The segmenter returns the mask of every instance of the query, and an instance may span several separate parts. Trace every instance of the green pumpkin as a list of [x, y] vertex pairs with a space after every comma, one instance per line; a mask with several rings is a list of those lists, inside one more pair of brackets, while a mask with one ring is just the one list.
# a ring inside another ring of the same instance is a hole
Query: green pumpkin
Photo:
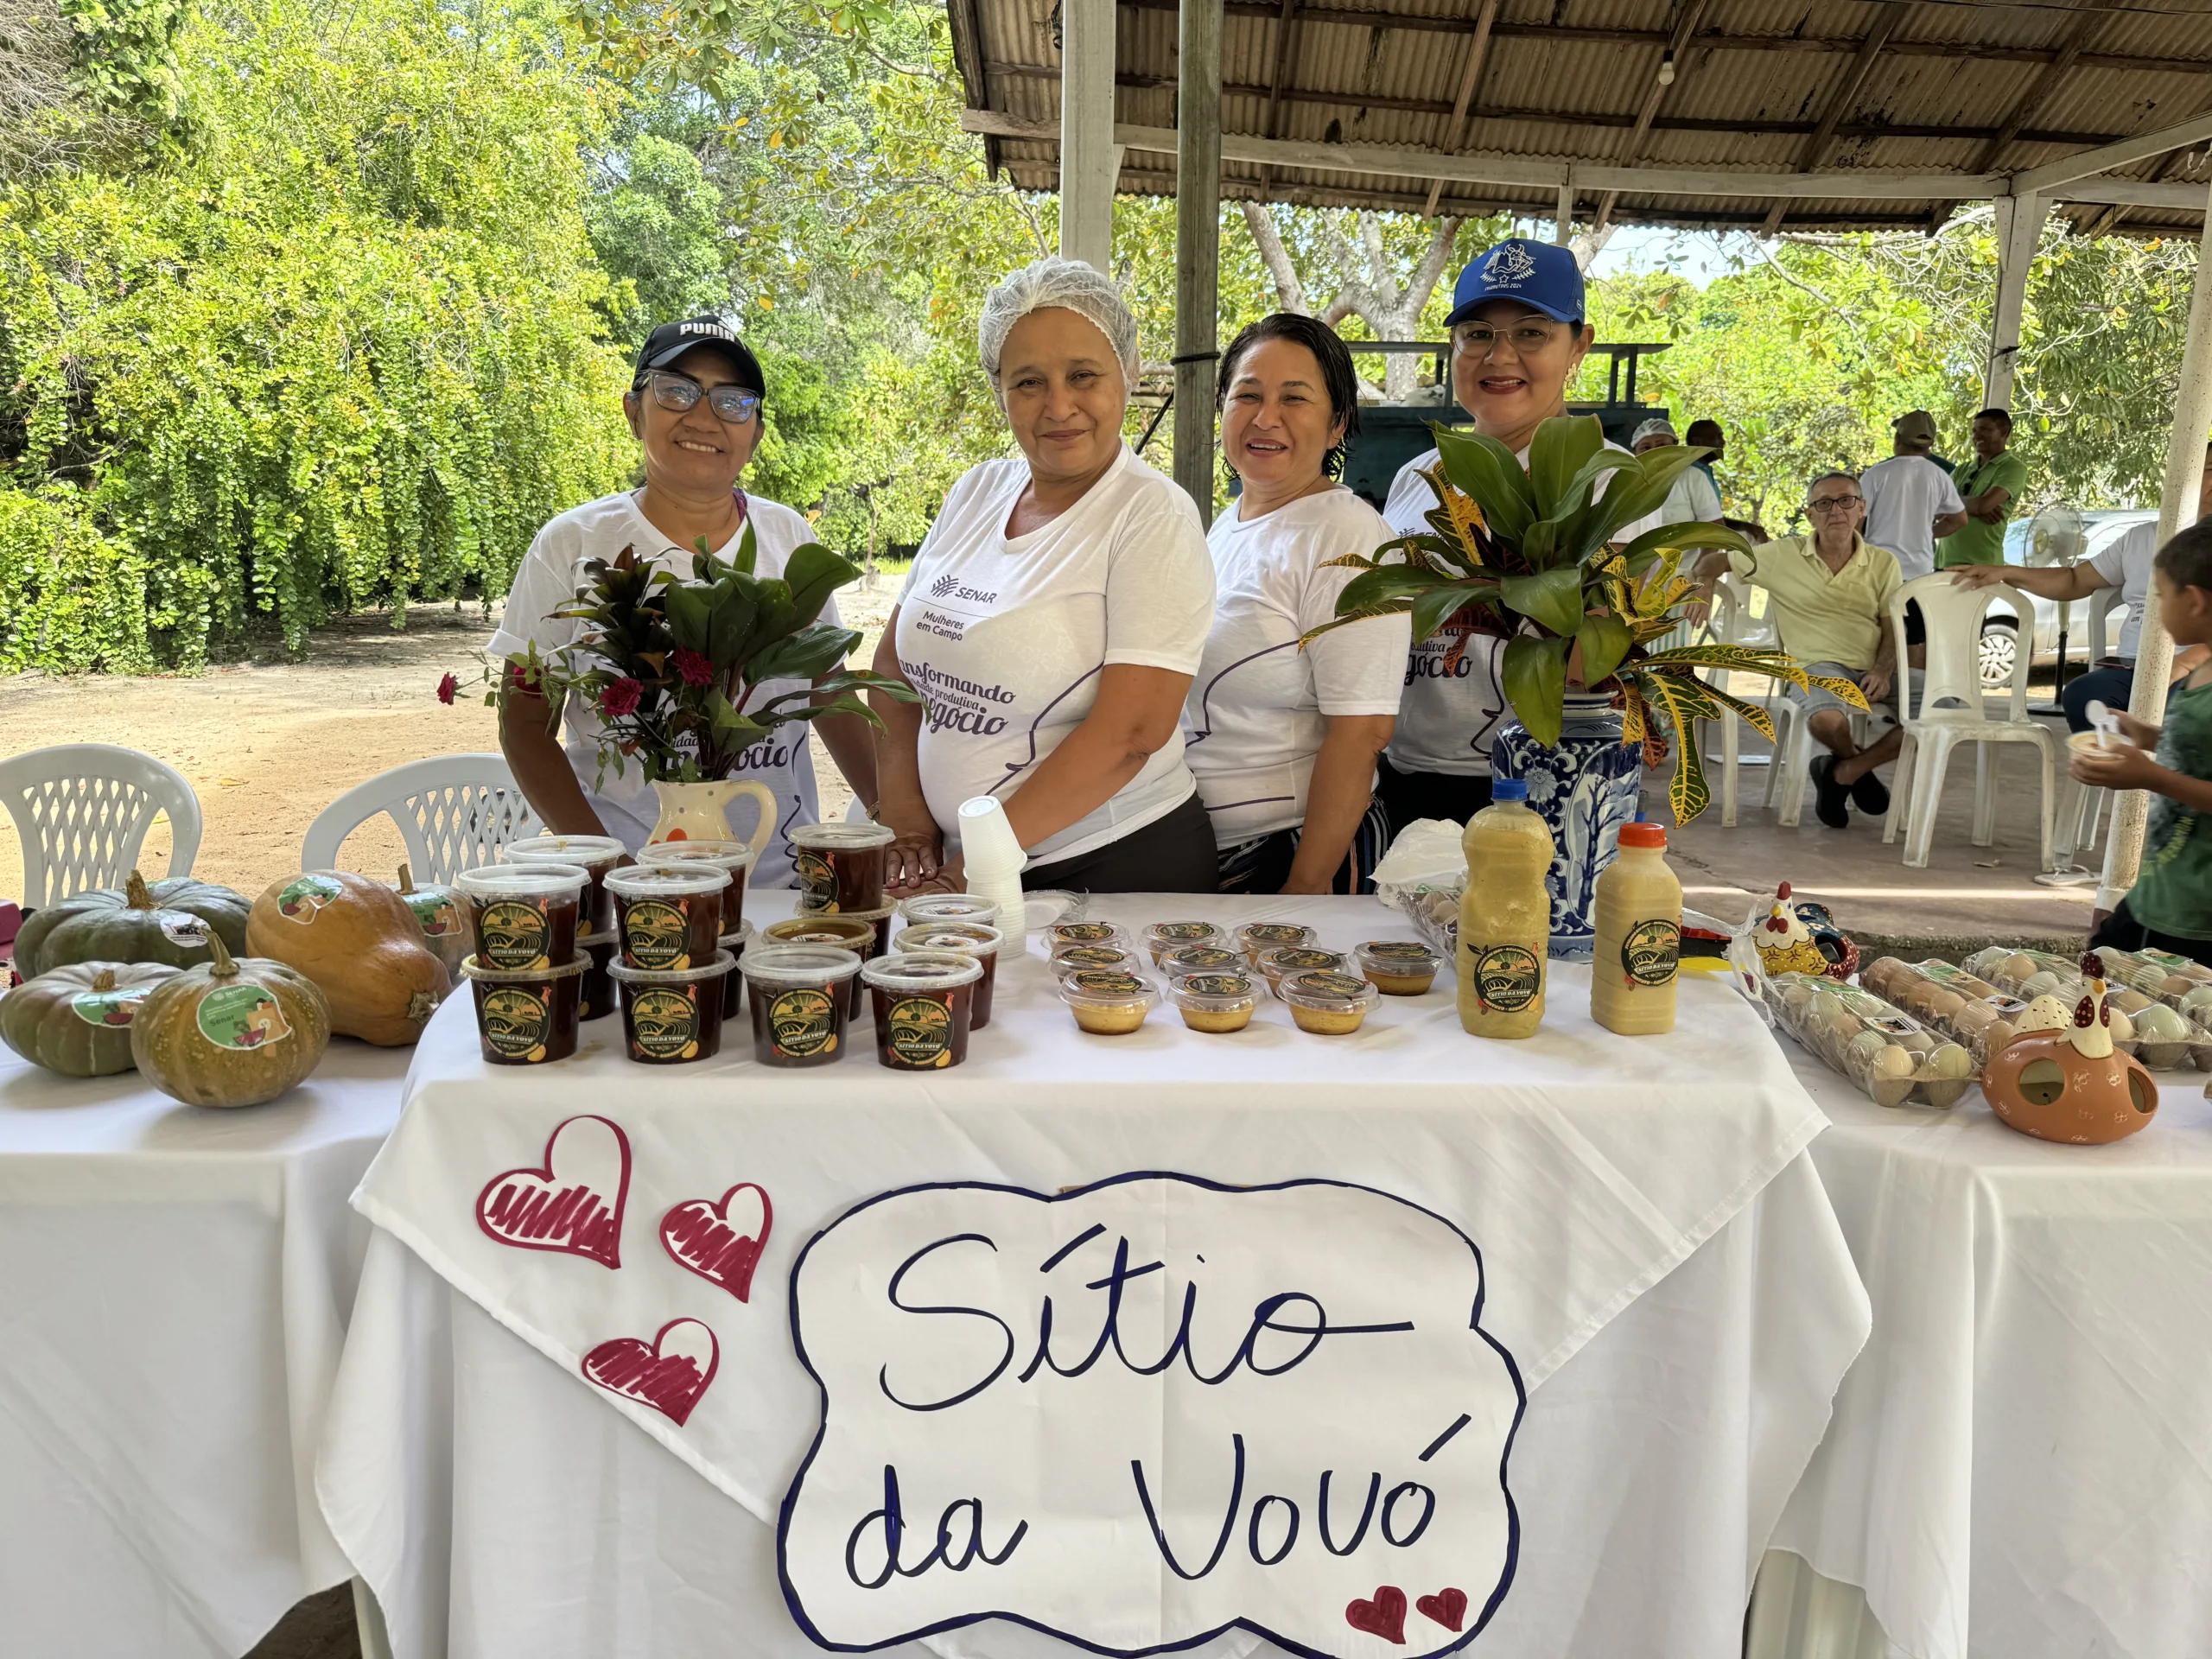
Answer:
[[152, 963], [182, 968], [208, 962], [209, 948], [194, 938], [211, 927], [234, 954], [244, 955], [250, 900], [232, 889], [183, 877], [173, 877], [149, 884], [133, 869], [124, 888], [84, 891], [34, 912], [22, 925], [13, 948], [16, 970], [28, 980], [64, 965], [92, 961], [127, 963]]
[[134, 1068], [130, 1032], [137, 1010], [154, 987], [179, 971], [168, 964], [89, 962], [58, 968], [0, 996], [0, 1040], [22, 1058], [61, 1075], [76, 1077], [103, 1077]]

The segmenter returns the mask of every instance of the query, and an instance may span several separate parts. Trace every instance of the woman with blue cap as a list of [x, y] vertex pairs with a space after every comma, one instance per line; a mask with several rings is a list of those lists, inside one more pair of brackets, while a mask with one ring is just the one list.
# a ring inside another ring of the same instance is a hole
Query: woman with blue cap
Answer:
[[[1586, 323], [1583, 275], [1568, 248], [1517, 238], [1500, 243], [1473, 259], [1458, 277], [1449, 317], [1452, 391], [1478, 431], [1503, 443], [1527, 462], [1529, 448], [1541, 423], [1566, 414], [1564, 389], [1595, 337]], [[1463, 616], [1412, 649], [1397, 723], [1382, 762], [1379, 792], [1394, 828], [1420, 818], [1464, 820], [1491, 801], [1491, 741], [1509, 709], [1497, 676], [1504, 641], [1467, 632]], [[1405, 464], [1395, 478], [1382, 515], [1395, 535], [1428, 533], [1426, 516], [1438, 503], [1425, 474], [1440, 464], [1434, 448]], [[1656, 516], [1623, 532], [1630, 537], [1657, 523]]]

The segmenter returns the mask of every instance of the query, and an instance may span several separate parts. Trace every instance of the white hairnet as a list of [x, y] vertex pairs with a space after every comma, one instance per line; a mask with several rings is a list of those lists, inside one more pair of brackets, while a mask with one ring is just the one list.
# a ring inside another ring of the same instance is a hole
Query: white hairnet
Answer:
[[1127, 390], [1135, 391], [1139, 370], [1137, 324], [1116, 282], [1085, 262], [1047, 256], [1009, 275], [987, 294], [979, 324], [979, 348], [982, 365], [995, 389], [999, 386], [1001, 359], [1005, 340], [1014, 324], [1034, 310], [1049, 308], [1068, 308], [1092, 322], [1103, 334], [1122, 366]]
[[1656, 416], [1647, 419], [1636, 427], [1630, 437], [1630, 449], [1648, 437], [1663, 435], [1679, 442], [1679, 435], [1668, 419]]

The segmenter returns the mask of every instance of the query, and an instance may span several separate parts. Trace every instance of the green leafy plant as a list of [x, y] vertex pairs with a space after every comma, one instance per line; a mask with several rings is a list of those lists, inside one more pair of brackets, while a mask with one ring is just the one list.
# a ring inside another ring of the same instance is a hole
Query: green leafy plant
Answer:
[[1504, 639], [1499, 679], [1517, 719], [1541, 744], [1557, 746], [1569, 686], [1611, 695], [1624, 714], [1624, 741], [1643, 747], [1647, 765], [1662, 764], [1670, 733], [1675, 760], [1669, 796], [1679, 823], [1693, 820], [1710, 800], [1691, 722], [1732, 710], [1771, 741], [1773, 726], [1765, 711], [1699, 677], [1699, 670], [1762, 673], [1800, 687], [1818, 683], [1863, 709], [1864, 697], [1850, 682], [1809, 675], [1784, 652], [1712, 643], [1654, 651], [1651, 643], [1675, 630], [1695, 587], [1679, 569], [1690, 550], [1752, 550], [1743, 537], [1719, 524], [1668, 524], [1617, 545], [1625, 527], [1658, 510], [1681, 473], [1707, 452], [1675, 444], [1639, 455], [1606, 448], [1595, 416], [1557, 416], [1538, 427], [1525, 471], [1512, 451], [1494, 438], [1436, 427], [1440, 464], [1426, 474], [1439, 499], [1427, 518], [1434, 534], [1401, 537], [1370, 554], [1333, 562], [1361, 569], [1338, 596], [1337, 618], [1306, 637], [1373, 615], [1410, 613], [1416, 644], [1449, 628], [1459, 634], [1452, 664], [1476, 634]]

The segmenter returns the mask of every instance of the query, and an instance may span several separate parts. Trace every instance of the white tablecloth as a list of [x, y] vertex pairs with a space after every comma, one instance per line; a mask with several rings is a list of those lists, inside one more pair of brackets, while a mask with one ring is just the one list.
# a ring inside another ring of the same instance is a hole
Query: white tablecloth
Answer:
[[1861, 1586], [1892, 1644], [1915, 1659], [2175, 1659], [2212, 1653], [2212, 1116], [2197, 1072], [2164, 1074], [2158, 1116], [2138, 1135], [2105, 1148], [2054, 1147], [2004, 1128], [1975, 1091], [1949, 1115], [1878, 1109], [1802, 1054], [1798, 1071], [1834, 1122], [1811, 1150], [1874, 1304], [1873, 1335], [1837, 1397], [1835, 1421], [1774, 1539], [1828, 1578]]
[[[1381, 1188], [1454, 1221], [1482, 1249], [1488, 1298], [1483, 1324], [1516, 1354], [1531, 1393], [1510, 1483], [1523, 1511], [1550, 1522], [1483, 1642], [1524, 1641], [1528, 1651], [1616, 1652], [1657, 1602], [1681, 1601], [1685, 1651], [1704, 1651], [1739, 1622], [1748, 1572], [1866, 1318], [1801, 1149], [1821, 1125], [1765, 1031], [1717, 983], [1685, 984], [1682, 1028], [1665, 1039], [1620, 1039], [1588, 1021], [1585, 969], [1560, 972], [1544, 1033], [1526, 1044], [1478, 1044], [1459, 1032], [1448, 995], [1382, 1003], [1357, 1039], [1314, 1039], [1293, 1031], [1280, 1004], [1236, 1039], [1200, 1038], [1164, 1011], [1135, 1038], [1081, 1038], [1032, 962], [1001, 963], [998, 1014], [961, 1071], [927, 1077], [882, 1071], [865, 1047], [834, 1069], [780, 1074], [753, 1065], [742, 1034], [719, 1063], [648, 1071], [620, 1058], [618, 1024], [591, 1027], [577, 1062], [542, 1071], [485, 1068], [457, 1004], [426, 1033], [404, 1122], [359, 1199], [394, 1243], [379, 1242], [319, 1475], [333, 1529], [388, 1610], [398, 1654], [682, 1653], [732, 1613], [764, 1653], [798, 1644], [770, 1575], [770, 1517], [814, 1430], [819, 1397], [791, 1355], [785, 1296], [792, 1259], [807, 1238], [861, 1198], [925, 1180], [992, 1179], [1046, 1193], [1133, 1170], [1167, 1170], [1243, 1186], [1317, 1175]], [[718, 1380], [687, 1425], [592, 1388], [575, 1371], [588, 1342], [700, 1313], [696, 1286], [679, 1273], [553, 1272], [476, 1225], [478, 1193], [500, 1171], [536, 1166], [554, 1126], [582, 1111], [620, 1122], [634, 1152], [624, 1263], [654, 1254], [651, 1222], [673, 1204], [756, 1179], [773, 1196], [776, 1224], [742, 1315], [721, 1304]], [[1101, 900], [1102, 914], [1136, 923], [1166, 912], [1308, 920], [1334, 945], [1407, 931], [1370, 900]], [[543, 1356], [538, 1360], [424, 1278], [423, 1263]], [[1647, 1310], [1599, 1359], [1576, 1370], [1582, 1348], [1611, 1336], [1624, 1311]], [[679, 1540], [695, 1531], [722, 1541], [702, 1555]], [[717, 1513], [698, 1475], [738, 1502]], [[640, 1427], [697, 1473], [652, 1452]]]
[[311, 1488], [312, 1461], [368, 1230], [346, 1200], [397, 1116], [409, 1053], [339, 1040], [310, 1080], [271, 1104], [226, 1112], [180, 1105], [132, 1073], [93, 1081], [58, 1078], [0, 1052], [0, 1651], [35, 1659], [230, 1659], [251, 1648], [296, 1599], [351, 1575], [323, 1525]]

